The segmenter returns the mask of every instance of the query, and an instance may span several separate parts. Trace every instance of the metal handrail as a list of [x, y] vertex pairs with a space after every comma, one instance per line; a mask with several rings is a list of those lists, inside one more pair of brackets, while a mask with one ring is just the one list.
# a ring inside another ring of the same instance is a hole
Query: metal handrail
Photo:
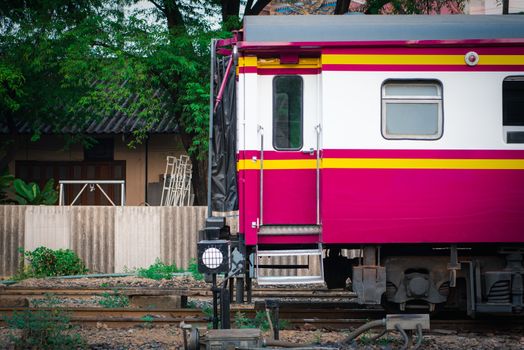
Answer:
[[96, 185], [108, 201], [114, 206], [115, 206], [114, 202], [112, 201], [99, 184], [113, 184], [120, 185], [121, 189], [121, 206], [125, 206], [125, 180], [59, 180], [59, 206], [63, 206], [65, 201], [64, 194], [64, 184], [85, 184], [82, 188], [70, 205], [71, 206], [75, 203], [80, 196], [88, 185]]
[[216, 43], [217, 39], [212, 39], [210, 46], [210, 65], [211, 69], [210, 78], [210, 90], [209, 113], [209, 128], [208, 151], [208, 162], [207, 195], [207, 205], [208, 209], [207, 213], [207, 217], [212, 217], [212, 194], [211, 190], [212, 184], [212, 161], [213, 147], [212, 149], [213, 141], [213, 119], [214, 115], [213, 111], [214, 81], [215, 70], [216, 48]]
[[316, 221], [317, 225], [320, 225], [320, 140], [321, 126], [319, 123], [315, 128], [316, 133], [317, 137], [317, 141], [316, 164], [316, 216], [317, 214]]
[[259, 197], [260, 195], [259, 201], [260, 201], [259, 205], [260, 209], [259, 218], [259, 226], [263, 226], [263, 191], [264, 183], [263, 179], [264, 171], [263, 165], [264, 159], [264, 138], [263, 127], [260, 125], [258, 125], [257, 130], [260, 134], [260, 168], [260, 192]]

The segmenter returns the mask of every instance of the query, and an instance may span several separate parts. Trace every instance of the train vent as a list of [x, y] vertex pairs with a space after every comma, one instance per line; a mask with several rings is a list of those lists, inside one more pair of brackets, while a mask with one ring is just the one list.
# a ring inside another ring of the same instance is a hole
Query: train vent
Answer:
[[510, 303], [511, 299], [511, 295], [510, 280], [499, 280], [492, 285], [487, 296], [488, 303]]

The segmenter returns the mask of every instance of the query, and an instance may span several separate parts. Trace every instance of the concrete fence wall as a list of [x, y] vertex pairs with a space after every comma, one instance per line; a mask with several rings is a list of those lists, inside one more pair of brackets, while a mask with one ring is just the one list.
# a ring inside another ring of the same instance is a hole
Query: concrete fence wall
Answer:
[[25, 214], [27, 207], [23, 206], [14, 206], [0, 205], [0, 276], [13, 275], [17, 270], [20, 263], [19, 259], [20, 255], [18, 251], [18, 247], [24, 247], [25, 218]]
[[[158, 258], [165, 263], [174, 264], [180, 268], [187, 268], [191, 258], [196, 258], [196, 249], [198, 238], [198, 231], [204, 227], [208, 207], [150, 207], [56, 206], [12, 206], [2, 205], [0, 209], [0, 276], [9, 276], [15, 274], [20, 265], [20, 255], [17, 249], [33, 250], [38, 247], [43, 246], [55, 249], [73, 249], [85, 263], [90, 272], [106, 273], [121, 272], [151, 265]], [[262, 262], [273, 264], [309, 264], [311, 270], [286, 270], [264, 269], [264, 275], [293, 275], [318, 274], [319, 264], [317, 259], [286, 257]], [[227, 217], [226, 222], [230, 225], [232, 233], [237, 233], [238, 221], [235, 217]]]
[[5, 206], [0, 206], [0, 276], [14, 275], [20, 265], [20, 255], [17, 249], [33, 250], [41, 245], [54, 249], [72, 249], [81, 257], [90, 271], [104, 273], [122, 272], [136, 268], [149, 266], [158, 258], [167, 263], [175, 263], [178, 267], [187, 268], [189, 260], [196, 257], [196, 246], [198, 239], [198, 231], [204, 227], [207, 207], [113, 207], [91, 206], [66, 207], [50, 206]]

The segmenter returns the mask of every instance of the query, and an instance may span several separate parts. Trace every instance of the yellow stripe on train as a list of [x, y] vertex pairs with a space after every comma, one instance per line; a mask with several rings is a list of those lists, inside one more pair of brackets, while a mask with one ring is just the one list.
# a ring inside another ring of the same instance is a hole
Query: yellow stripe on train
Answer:
[[244, 57], [239, 57], [238, 66], [245, 67], [255, 67], [264, 69], [281, 68], [321, 68], [320, 58], [299, 58], [298, 63], [294, 64], [281, 64], [279, 58], [259, 58], [252, 56], [248, 56]]
[[[457, 65], [465, 65], [465, 60], [464, 55], [379, 55], [357, 54], [347, 55], [349, 54], [327, 54], [322, 56], [322, 64], [336, 64], [379, 65]], [[478, 65], [524, 65], [524, 55], [480, 55], [479, 61]]]
[[[395, 158], [325, 158], [320, 161], [320, 168], [325, 169], [454, 169], [501, 170], [524, 170], [524, 159], [417, 159]], [[288, 159], [286, 160], [264, 160], [264, 170], [285, 170], [316, 169], [317, 165], [316, 159]], [[255, 161], [247, 159], [238, 161], [237, 166], [237, 170], [260, 170], [260, 160]]]

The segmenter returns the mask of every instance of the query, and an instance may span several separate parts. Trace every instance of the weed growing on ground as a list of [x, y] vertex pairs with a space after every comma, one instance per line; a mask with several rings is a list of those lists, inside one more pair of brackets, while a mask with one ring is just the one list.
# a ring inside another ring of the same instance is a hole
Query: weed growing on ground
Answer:
[[359, 338], [358, 336], [358, 343], [362, 345], [371, 345], [373, 342], [372, 335], [368, 332], [363, 333]]
[[[262, 331], [266, 331], [270, 329], [270, 328], [265, 311], [258, 311], [253, 319], [247, 317], [244, 313], [238, 312], [235, 314], [234, 321], [236, 328], [258, 328], [262, 330]], [[279, 320], [279, 329], [285, 329], [289, 327], [289, 322], [285, 320]]]
[[98, 303], [105, 308], [123, 308], [129, 306], [129, 298], [125, 295], [120, 294], [118, 290], [116, 289], [115, 289], [112, 294], [107, 292], [102, 293], [101, 299], [100, 299]]
[[143, 324], [144, 328], [148, 328], [148, 329], [153, 327], [153, 323], [154, 317], [150, 315], [145, 315], [141, 317], [141, 319], [144, 323]]
[[252, 319], [248, 318], [245, 314], [241, 312], [237, 312], [234, 317], [234, 321], [235, 327], [240, 329], [251, 328], [256, 328]]
[[204, 280], [204, 275], [198, 271], [198, 264], [195, 258], [191, 258], [188, 265], [188, 272], [191, 272], [192, 275], [195, 280]]
[[28, 265], [20, 269], [13, 279], [18, 280], [34, 277], [40, 277], [59, 276], [85, 274], [88, 271], [83, 262], [74, 251], [67, 249], [63, 249], [53, 250], [46, 247], [39, 247], [32, 251], [26, 251], [21, 248], [19, 251], [29, 263]]
[[86, 347], [85, 341], [77, 334], [67, 334], [66, 332], [73, 329], [70, 323], [70, 317], [55, 306], [59, 303], [58, 299], [48, 295], [43, 301], [39, 301], [39, 305], [47, 308], [40, 310], [28, 310], [20, 312], [15, 312], [10, 316], [4, 318], [9, 328], [21, 330], [21, 335], [17, 337], [11, 334], [11, 339], [14, 343], [16, 349], [82, 349]]
[[175, 264], [167, 265], [162, 262], [157, 258], [154, 264], [151, 265], [147, 268], [141, 268], [137, 270], [137, 276], [156, 280], [165, 279], [172, 279], [172, 274], [178, 272], [182, 272], [176, 266]]
[[[390, 334], [386, 334], [386, 335], [376, 340], [376, 344], [382, 346], [390, 346], [394, 345], [395, 346], [399, 346], [403, 344], [403, 341], [399, 338], [394, 337]], [[423, 345], [424, 343], [424, 339], [423, 339]]]
[[188, 301], [187, 304], [187, 308], [192, 309], [197, 309], [198, 307], [197, 302], [190, 300], [192, 301]]
[[322, 342], [322, 332], [320, 330], [316, 330], [314, 333], [314, 339], [313, 343], [316, 344], [321, 344]]
[[[213, 316], [213, 310], [212, 306], [208, 304], [204, 304], [201, 309], [201, 310], [204, 315], [208, 320], [212, 320]], [[213, 327], [213, 326], [212, 322], [208, 322], [207, 327], [208, 329], [212, 329]], [[219, 324], [220, 326], [220, 322], [219, 320]]]
[[190, 272], [195, 280], [204, 280], [204, 275], [198, 272], [198, 265], [196, 259], [192, 258], [189, 262], [187, 272], [183, 269], [177, 268], [176, 264], [168, 265], [164, 263], [158, 258], [156, 258], [155, 263], [146, 268], [139, 268], [136, 272], [139, 277], [147, 278], [156, 280], [165, 279], [171, 279], [173, 273]]
[[359, 337], [358, 338], [358, 344], [363, 345], [378, 345], [384, 347], [391, 346], [392, 344], [395, 345], [400, 345], [400, 341], [396, 338], [392, 337], [388, 334], [386, 334], [380, 338], [376, 339], [376, 335], [371, 333], [372, 332], [366, 332]]

